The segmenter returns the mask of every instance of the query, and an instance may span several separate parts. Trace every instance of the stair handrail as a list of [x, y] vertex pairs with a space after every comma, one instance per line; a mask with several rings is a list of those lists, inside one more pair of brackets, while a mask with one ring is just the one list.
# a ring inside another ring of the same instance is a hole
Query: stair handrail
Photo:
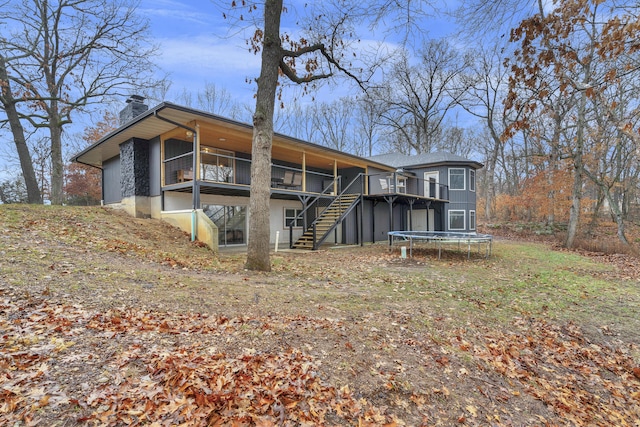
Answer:
[[[317, 238], [316, 226], [323, 213], [338, 200], [343, 196], [349, 194], [354, 194], [359, 195], [361, 199], [364, 192], [364, 179], [365, 173], [359, 173], [345, 188], [318, 216], [308, 227], [304, 226], [305, 230], [312, 229], [313, 235], [313, 244], [312, 249], [317, 250], [318, 241], [322, 242], [344, 219], [351, 211], [356, 204], [356, 199], [348, 209], [346, 209], [328, 230], [318, 239]], [[360, 183], [361, 189], [355, 193], [347, 191], [356, 183]], [[290, 226], [290, 247], [293, 247], [293, 220]], [[309, 208], [317, 199], [308, 206]]]
[[[316, 228], [318, 222], [322, 215], [322, 213], [314, 220], [311, 226], [313, 227], [313, 250], [317, 250], [318, 244], [323, 242], [330, 233], [335, 230], [336, 227], [343, 222], [345, 218], [353, 209], [357, 204], [360, 198], [361, 199], [364, 192], [364, 181], [363, 177], [367, 174], [359, 173], [331, 203], [327, 208], [327, 209], [334, 203], [346, 195], [358, 195], [359, 197], [355, 199], [348, 208], [344, 210], [339, 217], [335, 220], [333, 225], [318, 239], [317, 237]], [[359, 182], [360, 184], [360, 190], [355, 192], [348, 192], [349, 188]]]
[[[342, 176], [339, 175], [333, 179], [332, 183], [325, 188], [323, 190], [314, 200], [310, 203], [294, 218], [290, 221], [289, 226], [289, 236], [290, 248], [292, 248], [293, 242], [293, 227], [297, 222], [297, 220], [302, 218], [304, 222], [305, 215], [310, 208], [315, 205], [321, 197], [329, 195], [329, 192], [334, 190], [335, 185], [337, 180], [338, 189], [340, 189], [342, 180]], [[306, 230], [307, 228], [306, 220], [303, 224], [303, 228]]]
[[[347, 194], [353, 194], [362, 195], [363, 191], [362, 190], [358, 192], [354, 193], [347, 193], [347, 191], [352, 185], [358, 181], [358, 179], [365, 175], [364, 173], [359, 173], [347, 186], [332, 202], [333, 203], [329, 204], [325, 210], [329, 208], [335, 201], [340, 199], [343, 196]], [[315, 225], [321, 216], [324, 211], [324, 209], [312, 223], [311, 225]], [[343, 218], [350, 210], [344, 214], [342, 214], [336, 222], [337, 223], [341, 222]]]

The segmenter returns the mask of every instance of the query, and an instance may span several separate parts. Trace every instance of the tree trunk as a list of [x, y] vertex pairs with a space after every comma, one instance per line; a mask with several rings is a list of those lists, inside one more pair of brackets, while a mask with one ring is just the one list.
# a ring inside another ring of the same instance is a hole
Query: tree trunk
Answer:
[[500, 151], [502, 148], [503, 144], [492, 122], [492, 115], [488, 115], [487, 123], [493, 143], [492, 149], [487, 160], [487, 164], [485, 165], [486, 171], [486, 187], [485, 208], [484, 206], [486, 220], [492, 220], [494, 215], [494, 198], [496, 193], [495, 188], [495, 170]]
[[573, 248], [577, 233], [580, 216], [583, 178], [581, 169], [578, 165], [574, 165], [574, 176], [572, 194], [572, 202], [570, 210], [569, 222], [567, 232], [567, 237], [564, 245], [568, 248]]
[[578, 112], [576, 138], [576, 145], [573, 157], [574, 173], [572, 195], [572, 202], [570, 210], [569, 222], [565, 244], [566, 248], [573, 248], [578, 228], [580, 218], [584, 169], [583, 160], [584, 134], [585, 127], [586, 103], [587, 102], [586, 93], [582, 92]]
[[249, 237], [245, 269], [261, 271], [270, 271], [270, 199], [271, 155], [273, 132], [273, 122], [275, 99], [279, 73], [279, 65], [282, 55], [280, 40], [280, 20], [282, 8], [282, 0], [266, 0], [264, 14], [265, 29], [263, 42], [261, 72], [258, 82], [255, 112], [253, 118], [253, 133], [251, 179], [251, 188], [249, 206]]
[[50, 120], [49, 128], [50, 132], [51, 160], [52, 164], [51, 177], [51, 203], [54, 205], [62, 205], [64, 200], [63, 193], [64, 171], [64, 162], [62, 156], [62, 129], [59, 118], [57, 101], [52, 101], [51, 110], [49, 114]]
[[22, 173], [27, 191], [27, 201], [31, 204], [42, 204], [42, 198], [33, 166], [33, 161], [24, 134], [24, 129], [20, 121], [15, 102], [11, 90], [10, 83], [4, 61], [0, 56], [0, 82], [4, 82], [3, 92], [0, 94], [0, 98], [4, 110], [7, 116], [14, 141], [19, 158]]
[[600, 212], [603, 205], [605, 196], [598, 186], [598, 193], [595, 205], [593, 209], [592, 216], [590, 223], [587, 230], [587, 234], [590, 236], [593, 236], [597, 227], [600, 216]]
[[625, 245], [629, 245], [629, 241], [626, 237], [625, 232], [624, 218], [620, 206], [609, 188], [603, 188], [606, 197], [609, 202], [612, 213], [617, 225], [617, 235], [620, 241]]

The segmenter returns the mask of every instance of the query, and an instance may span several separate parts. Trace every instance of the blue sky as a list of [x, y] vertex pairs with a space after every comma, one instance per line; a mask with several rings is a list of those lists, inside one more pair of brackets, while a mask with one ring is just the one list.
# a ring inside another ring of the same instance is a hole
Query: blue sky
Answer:
[[172, 82], [172, 92], [180, 91], [184, 88], [195, 92], [207, 83], [214, 83], [219, 87], [224, 87], [240, 101], [251, 101], [253, 94], [253, 86], [245, 82], [247, 77], [254, 77], [258, 75], [260, 66], [260, 58], [247, 50], [242, 37], [229, 37], [227, 28], [229, 24], [222, 16], [222, 12], [209, 0], [178, 1], [174, 0], [142, 0], [139, 11], [149, 19], [153, 37], [160, 47], [160, 55], [156, 61], [161, 68], [169, 73], [169, 78]]
[[[185, 88], [194, 92], [208, 83], [213, 83], [231, 93], [238, 102], [252, 104], [255, 86], [246, 82], [247, 78], [256, 78], [260, 70], [260, 57], [248, 51], [245, 41], [253, 32], [252, 28], [238, 34], [228, 30], [233, 21], [223, 19], [222, 11], [212, 0], [142, 0], [139, 11], [150, 20], [151, 31], [160, 48], [161, 54], [156, 62], [169, 74], [169, 78], [172, 82], [171, 91], [173, 95]], [[428, 23], [430, 37], [438, 37], [445, 36], [453, 31], [453, 24], [443, 18], [435, 19]], [[288, 14], [283, 15], [282, 31], [291, 33], [296, 30], [286, 26], [295, 18], [296, 0], [285, 2], [294, 4]], [[333, 88], [339, 93], [346, 92], [346, 88]], [[377, 34], [366, 34], [365, 36], [375, 40]], [[230, 0], [218, 0], [217, 4], [230, 2]], [[456, 2], [449, 1], [446, 3], [449, 7]]]
[[[253, 33], [253, 28], [248, 29], [243, 33], [240, 29], [234, 33], [228, 30], [233, 21], [224, 19], [218, 6], [212, 0], [140, 0], [139, 13], [149, 19], [151, 35], [159, 47], [159, 56], [154, 60], [167, 74], [172, 83], [170, 91], [165, 100], [177, 102], [179, 93], [186, 89], [194, 95], [208, 83], [213, 83], [219, 88], [226, 90], [239, 103], [253, 107], [255, 84], [247, 83], [247, 79], [255, 79], [260, 73], [260, 56], [249, 52], [245, 43], [246, 38]], [[5, 146], [0, 149], [0, 181], [14, 175], [18, 164], [15, 150]], [[452, 25], [442, 18], [438, 19], [427, 23], [431, 37], [441, 37], [453, 31]], [[349, 87], [323, 87], [314, 97], [321, 100], [353, 93], [354, 89]], [[92, 118], [85, 116], [75, 116], [74, 126], [66, 130], [67, 135], [81, 133], [85, 126], [92, 125]], [[291, 32], [296, 30], [286, 26], [295, 18], [296, 2], [304, 3], [304, 0], [291, 0], [286, 3], [293, 4], [289, 13], [283, 16], [282, 30]], [[377, 34], [365, 34], [365, 44], [368, 37], [372, 43], [377, 38]], [[230, 3], [230, 0], [218, 0], [218, 4], [223, 3]], [[449, 6], [456, 2], [442, 0]], [[303, 102], [312, 102], [310, 96]], [[1, 137], [6, 138], [10, 135], [6, 133]], [[115, 109], [122, 108], [116, 104]]]

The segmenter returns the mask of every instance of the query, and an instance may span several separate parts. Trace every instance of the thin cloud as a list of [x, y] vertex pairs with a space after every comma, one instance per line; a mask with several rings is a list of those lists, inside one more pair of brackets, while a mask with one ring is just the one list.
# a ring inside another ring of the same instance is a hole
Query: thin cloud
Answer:
[[[165, 26], [165, 31], [173, 27], [181, 27], [186, 24], [194, 24], [198, 26], [205, 25], [212, 25], [217, 21], [222, 20], [222, 15], [220, 17], [212, 3], [204, 7], [194, 8], [192, 3], [188, 3], [170, 0], [160, 0], [152, 3], [145, 1], [138, 10], [141, 14], [150, 18], [168, 19], [172, 23]], [[158, 32], [162, 32], [163, 28], [153, 28]]]
[[226, 43], [218, 37], [201, 35], [194, 37], [157, 39], [162, 47], [161, 66], [175, 70], [182, 70], [189, 74], [201, 74], [214, 70], [235, 75], [242, 73], [258, 74], [260, 67], [260, 57], [251, 53], [246, 49], [237, 45], [237, 41], [230, 41]]

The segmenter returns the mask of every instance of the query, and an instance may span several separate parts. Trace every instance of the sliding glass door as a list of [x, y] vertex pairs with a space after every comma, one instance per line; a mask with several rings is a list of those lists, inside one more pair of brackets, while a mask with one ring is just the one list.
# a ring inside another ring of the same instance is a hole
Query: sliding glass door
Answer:
[[247, 232], [246, 219], [246, 214], [247, 210], [246, 206], [203, 205], [203, 212], [215, 223], [218, 228], [218, 242], [219, 246], [223, 246], [239, 244], [245, 244]]

